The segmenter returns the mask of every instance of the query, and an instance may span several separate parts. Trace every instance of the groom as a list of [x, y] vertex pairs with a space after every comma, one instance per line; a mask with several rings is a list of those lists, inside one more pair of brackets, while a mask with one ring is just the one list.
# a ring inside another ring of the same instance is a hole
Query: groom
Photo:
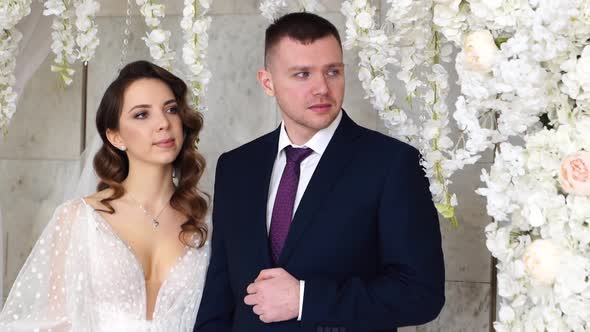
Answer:
[[437, 317], [444, 303], [444, 268], [438, 219], [429, 191], [429, 185], [419, 164], [420, 156], [415, 149], [394, 139], [359, 126], [341, 109], [345, 84], [341, 42], [336, 28], [326, 20], [311, 13], [295, 13], [281, 17], [267, 28], [265, 44], [265, 69], [258, 72], [258, 80], [267, 94], [276, 98], [283, 120], [281, 126], [272, 132], [221, 156], [217, 164], [213, 218], [212, 255], [201, 305], [195, 326], [195, 332], [242, 332], [277, 331], [342, 332], [395, 331], [398, 326], [423, 324]]

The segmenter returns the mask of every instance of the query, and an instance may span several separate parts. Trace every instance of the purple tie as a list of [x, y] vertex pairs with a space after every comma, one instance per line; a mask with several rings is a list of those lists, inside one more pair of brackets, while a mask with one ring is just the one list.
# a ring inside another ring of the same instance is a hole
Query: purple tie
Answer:
[[293, 215], [294, 204], [298, 186], [300, 173], [300, 163], [314, 151], [308, 148], [295, 148], [288, 145], [285, 149], [287, 161], [281, 178], [274, 203], [271, 220], [270, 233], [270, 237], [272, 256], [275, 263], [277, 262], [286, 240], [289, 230]]

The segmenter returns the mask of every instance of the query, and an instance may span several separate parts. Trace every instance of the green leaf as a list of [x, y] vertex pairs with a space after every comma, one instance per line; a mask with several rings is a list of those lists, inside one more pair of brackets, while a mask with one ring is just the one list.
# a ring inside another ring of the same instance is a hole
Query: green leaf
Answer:
[[453, 215], [454, 217], [454, 208], [451, 204], [436, 203], [435, 206], [438, 212], [446, 218], [451, 218]]
[[507, 37], [499, 37], [494, 40], [494, 41], [497, 47], [500, 48], [501, 48], [501, 45], [506, 42], [511, 38]]
[[450, 204], [436, 203], [435, 206], [437, 210], [442, 216], [450, 221], [452, 225], [456, 228], [458, 227], [458, 221], [455, 215], [454, 207]]

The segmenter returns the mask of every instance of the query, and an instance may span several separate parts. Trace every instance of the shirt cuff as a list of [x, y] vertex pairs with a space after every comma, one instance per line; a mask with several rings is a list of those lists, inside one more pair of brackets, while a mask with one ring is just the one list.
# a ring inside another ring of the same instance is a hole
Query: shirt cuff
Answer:
[[303, 301], [304, 293], [305, 283], [304, 279], [299, 281], [300, 285], [300, 289], [299, 300], [300, 298], [299, 305], [299, 312], [297, 320], [300, 321], [301, 321], [302, 315]]

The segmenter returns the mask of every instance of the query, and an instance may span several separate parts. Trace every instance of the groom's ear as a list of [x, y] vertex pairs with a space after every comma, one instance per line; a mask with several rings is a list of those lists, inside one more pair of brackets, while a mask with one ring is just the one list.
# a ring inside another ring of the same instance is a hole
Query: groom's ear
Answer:
[[264, 69], [260, 69], [262, 70], [258, 70], [257, 75], [258, 80], [267, 95], [271, 96], [275, 96], [274, 87], [271, 74], [268, 70]]

